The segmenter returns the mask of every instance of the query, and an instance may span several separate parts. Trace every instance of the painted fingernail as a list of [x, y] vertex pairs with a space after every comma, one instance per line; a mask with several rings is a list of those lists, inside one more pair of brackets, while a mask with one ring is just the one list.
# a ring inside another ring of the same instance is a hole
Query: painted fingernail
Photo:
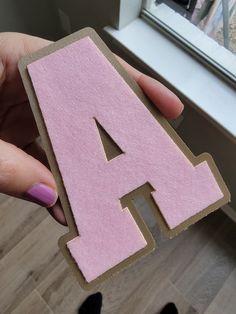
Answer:
[[37, 184], [33, 185], [30, 189], [28, 189], [24, 195], [24, 197], [25, 199], [36, 203], [42, 206], [46, 207], [50, 207], [54, 205], [58, 197], [58, 196], [55, 190], [44, 184], [40, 183], [41, 184]]

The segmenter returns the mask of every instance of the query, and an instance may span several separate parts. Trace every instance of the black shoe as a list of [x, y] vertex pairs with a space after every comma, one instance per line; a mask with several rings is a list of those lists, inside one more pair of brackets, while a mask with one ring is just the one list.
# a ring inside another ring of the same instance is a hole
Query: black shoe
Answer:
[[164, 308], [161, 310], [160, 314], [178, 314], [178, 311], [174, 303], [170, 303], [166, 304]]
[[181, 5], [187, 6], [189, 4], [189, 0], [175, 0], [173, 1]]
[[98, 293], [91, 295], [84, 301], [78, 310], [78, 314], [99, 314], [101, 313], [102, 303], [102, 295], [99, 291]]

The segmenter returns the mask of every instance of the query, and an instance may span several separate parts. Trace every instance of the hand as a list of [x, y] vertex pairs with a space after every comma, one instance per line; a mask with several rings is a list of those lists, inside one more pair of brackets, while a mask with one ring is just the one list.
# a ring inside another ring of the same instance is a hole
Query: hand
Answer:
[[[44, 164], [47, 164], [47, 160], [43, 151], [36, 140], [39, 135], [17, 67], [18, 62], [21, 57], [49, 45], [51, 42], [43, 39], [23, 34], [15, 33], [0, 33], [0, 192], [3, 193], [28, 200], [49, 208], [49, 211], [59, 223], [66, 224], [65, 218], [60, 205], [56, 203], [57, 199], [56, 183], [51, 173]], [[166, 118], [171, 119], [177, 118], [183, 110], [183, 105], [179, 99], [169, 90], [159, 82], [143, 74], [132, 67], [119, 57], [117, 57], [119, 61], [129, 74], [134, 78], [145, 93], [159, 109]]]

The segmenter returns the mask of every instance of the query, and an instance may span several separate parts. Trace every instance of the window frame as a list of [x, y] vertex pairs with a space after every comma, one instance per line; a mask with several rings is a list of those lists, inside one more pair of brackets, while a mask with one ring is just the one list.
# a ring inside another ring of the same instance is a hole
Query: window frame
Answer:
[[[164, 15], [158, 16], [154, 12], [158, 10], [158, 7], [153, 8], [153, 0], [144, 0], [140, 16], [142, 18], [149, 23], [159, 31], [164, 33], [167, 37], [168, 36], [184, 49], [185, 49], [197, 59], [203, 63], [207, 66], [218, 75], [220, 76], [233, 86], [236, 86], [236, 56], [231, 52], [222, 46], [218, 45], [214, 40], [204, 34], [204, 43], [209, 38], [209, 47], [211, 47], [213, 43], [221, 48], [220, 53], [225, 56], [219, 62], [215, 57], [210, 50], [207, 52], [200, 48], [200, 45], [195, 45], [193, 41], [189, 41], [187, 37], [184, 33], [180, 33], [171, 26], [170, 19]], [[187, 21], [185, 18], [176, 13], [180, 20]], [[233, 64], [226, 63], [229, 58], [233, 59]], [[201, 32], [197, 27], [189, 22], [192, 27]], [[170, 10], [174, 12], [171, 8]]]

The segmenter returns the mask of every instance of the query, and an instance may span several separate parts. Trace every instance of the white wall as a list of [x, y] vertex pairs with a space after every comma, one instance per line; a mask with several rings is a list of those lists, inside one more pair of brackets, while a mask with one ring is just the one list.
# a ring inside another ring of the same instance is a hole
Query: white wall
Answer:
[[142, 0], [89, 0], [85, 1], [81, 0], [53, 0], [55, 5], [56, 10], [60, 9], [64, 12], [69, 19], [72, 32], [77, 30], [88, 26], [92, 27], [102, 36], [102, 30], [105, 26], [110, 25], [117, 29], [125, 26], [131, 21], [139, 15], [141, 8]]

